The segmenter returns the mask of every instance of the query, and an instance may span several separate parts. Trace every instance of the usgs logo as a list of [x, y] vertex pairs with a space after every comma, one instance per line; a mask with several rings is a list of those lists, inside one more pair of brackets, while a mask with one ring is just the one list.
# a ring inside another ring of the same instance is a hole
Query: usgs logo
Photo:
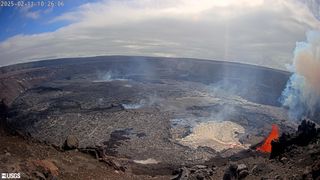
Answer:
[[1, 173], [2, 180], [3, 179], [19, 179], [21, 177], [20, 174], [21, 173]]

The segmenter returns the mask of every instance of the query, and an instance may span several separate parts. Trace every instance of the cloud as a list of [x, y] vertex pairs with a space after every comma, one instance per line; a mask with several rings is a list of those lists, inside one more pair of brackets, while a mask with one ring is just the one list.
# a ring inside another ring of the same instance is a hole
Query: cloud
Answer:
[[26, 7], [21, 7], [20, 10], [21, 15], [28, 18], [33, 19], [34, 19], [34, 20], [39, 18], [41, 14], [41, 11], [40, 10], [34, 11], [32, 11], [31, 5], [30, 7], [28, 6], [24, 6]]
[[306, 5], [318, 20], [320, 20], [320, 5], [319, 0], [301, 0], [299, 1]]
[[282, 69], [291, 62], [295, 42], [303, 39], [306, 30], [319, 28], [319, 22], [305, 5], [297, 1], [269, 0], [232, 0], [222, 1], [204, 0], [200, 2], [196, 0], [126, 0], [120, 1], [110, 0], [93, 3], [89, 3], [82, 5], [75, 10], [54, 18], [51, 22], [68, 21], [72, 23], [53, 32], [30, 35], [18, 35], [10, 38], [0, 43], [0, 65], [11, 64], [33, 60], [62, 57], [94, 56], [99, 55], [143, 55], [152, 56], [187, 57], [235, 61], [262, 65]]

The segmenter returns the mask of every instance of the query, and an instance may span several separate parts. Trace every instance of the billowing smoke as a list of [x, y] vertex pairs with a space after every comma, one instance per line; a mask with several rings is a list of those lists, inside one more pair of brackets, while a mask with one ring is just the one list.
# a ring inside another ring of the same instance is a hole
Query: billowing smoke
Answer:
[[306, 33], [307, 37], [307, 42], [298, 42], [295, 49], [294, 53], [293, 64], [290, 68], [293, 74], [287, 84], [286, 88], [282, 93], [281, 102], [284, 106], [289, 108], [289, 117], [292, 119], [299, 119], [305, 116], [313, 116], [316, 111], [319, 110], [320, 100], [320, 31], [310, 31]]

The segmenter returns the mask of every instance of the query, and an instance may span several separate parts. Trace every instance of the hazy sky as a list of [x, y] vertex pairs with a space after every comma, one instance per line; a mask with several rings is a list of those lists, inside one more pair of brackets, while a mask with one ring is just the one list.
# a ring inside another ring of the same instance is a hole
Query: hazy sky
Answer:
[[135, 55], [202, 58], [206, 59], [235, 61], [262, 65], [282, 69], [292, 62], [292, 53], [296, 42], [305, 40], [305, 31], [310, 30], [320, 30], [319, 12], [320, 12], [319, 0], [130, 0], [80, 1], [64, 0], [64, 6], [51, 8], [45, 7], [22, 7], [0, 7], [0, 66], [33, 60], [67, 57], [106, 55]]

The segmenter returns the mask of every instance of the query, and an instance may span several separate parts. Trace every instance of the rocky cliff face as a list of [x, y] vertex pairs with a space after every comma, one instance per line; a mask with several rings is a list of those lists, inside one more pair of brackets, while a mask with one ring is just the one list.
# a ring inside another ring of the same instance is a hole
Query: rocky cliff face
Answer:
[[47, 81], [54, 76], [55, 72], [52, 70], [44, 67], [42, 68], [35, 68], [20, 70], [0, 74], [0, 98], [6, 105], [10, 106], [13, 101], [17, 97], [22, 93], [28, 89], [34, 86], [43, 82]]

